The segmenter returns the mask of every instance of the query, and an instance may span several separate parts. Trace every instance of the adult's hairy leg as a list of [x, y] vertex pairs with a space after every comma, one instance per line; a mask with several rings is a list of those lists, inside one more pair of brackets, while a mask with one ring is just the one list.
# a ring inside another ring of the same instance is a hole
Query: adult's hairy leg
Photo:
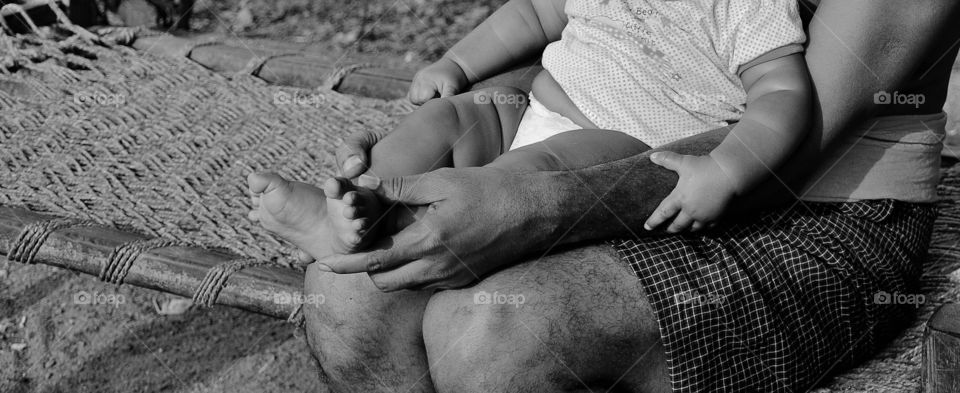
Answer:
[[669, 392], [664, 350], [660, 342], [657, 322], [640, 284], [631, 269], [621, 261], [611, 246], [601, 245], [568, 250], [525, 262], [495, 273], [473, 287], [438, 292], [430, 300], [423, 321], [424, 338], [433, 379], [439, 392], [571, 392], [594, 391], [635, 392]]

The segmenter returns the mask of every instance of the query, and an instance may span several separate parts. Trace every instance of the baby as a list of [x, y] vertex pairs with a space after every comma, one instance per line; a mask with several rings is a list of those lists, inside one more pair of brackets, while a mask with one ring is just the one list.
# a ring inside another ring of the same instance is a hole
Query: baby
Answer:
[[[408, 98], [423, 105], [371, 149], [368, 175], [390, 177], [423, 173], [442, 167], [490, 166], [510, 171], [532, 171], [558, 168], [575, 169], [628, 157], [685, 137], [735, 123], [725, 140], [708, 155], [690, 156], [661, 151], [650, 156], [654, 162], [678, 173], [680, 182], [645, 224], [648, 230], [670, 221], [669, 231], [700, 230], [718, 220], [731, 200], [766, 179], [803, 139], [810, 114], [811, 86], [801, 51], [805, 38], [795, 0], [514, 0], [506, 4], [437, 61], [416, 74]], [[272, 173], [252, 174], [248, 179], [254, 207], [249, 216], [314, 257], [359, 251], [383, 233], [395, 231], [413, 221], [419, 210], [403, 207], [387, 210], [370, 190], [343, 179], [328, 179], [322, 190], [304, 183], [290, 182]], [[514, 88], [496, 88], [454, 95], [472, 83], [499, 72], [525, 58], [542, 53], [543, 70], [535, 79], [529, 96]]]

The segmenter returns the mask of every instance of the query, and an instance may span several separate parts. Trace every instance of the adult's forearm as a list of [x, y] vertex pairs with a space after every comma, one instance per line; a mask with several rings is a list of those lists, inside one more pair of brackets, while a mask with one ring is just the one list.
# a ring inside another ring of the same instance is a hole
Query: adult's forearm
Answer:
[[532, 239], [543, 247], [550, 247], [557, 243], [568, 244], [582, 241], [621, 237], [632, 234], [640, 236], [659, 232], [650, 232], [643, 229], [643, 224], [657, 206], [675, 188], [678, 178], [676, 173], [654, 164], [648, 159], [652, 151], [669, 150], [682, 154], [705, 155], [719, 145], [731, 128], [725, 127], [687, 138], [631, 157], [578, 170], [523, 173], [521, 183], [529, 188], [522, 192], [527, 195], [536, 195], [527, 210], [543, 215], [535, 218], [535, 225], [531, 225]]

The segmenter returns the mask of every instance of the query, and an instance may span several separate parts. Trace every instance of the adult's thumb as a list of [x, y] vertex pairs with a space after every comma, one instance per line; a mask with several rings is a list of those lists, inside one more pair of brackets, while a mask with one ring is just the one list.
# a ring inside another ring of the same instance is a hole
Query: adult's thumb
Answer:
[[373, 190], [376, 194], [387, 201], [413, 205], [425, 205], [436, 201], [433, 190], [430, 178], [427, 174], [409, 176], [386, 178], [381, 178], [364, 174], [359, 177], [358, 182], [359, 185]]
[[661, 151], [650, 154], [650, 159], [652, 163], [673, 171], [677, 171], [681, 167], [683, 156], [674, 152], [666, 151]]

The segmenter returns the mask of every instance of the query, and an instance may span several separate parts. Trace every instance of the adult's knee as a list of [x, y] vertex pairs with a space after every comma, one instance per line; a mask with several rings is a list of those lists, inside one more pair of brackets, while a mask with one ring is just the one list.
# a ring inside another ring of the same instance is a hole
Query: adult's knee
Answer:
[[[338, 352], [338, 356], [368, 353], [366, 346], [375, 346], [378, 342], [365, 338], [380, 334], [387, 315], [400, 299], [387, 296], [375, 287], [366, 275], [341, 275], [320, 271], [310, 266], [305, 275], [303, 310], [308, 341], [317, 358], [329, 358], [332, 352]], [[345, 351], [333, 348], [341, 345], [349, 348]]]
[[429, 294], [419, 292], [383, 293], [376, 288], [366, 274], [341, 275], [323, 272], [311, 267], [307, 271], [304, 289], [306, 301], [303, 308], [306, 321], [306, 335], [311, 349], [331, 383], [337, 386], [366, 386], [370, 383], [371, 374], [389, 376], [405, 386], [414, 386], [421, 382], [415, 382], [425, 371], [426, 360], [421, 345], [416, 342], [421, 335], [422, 315]]
[[362, 282], [353, 277], [320, 271], [311, 264], [306, 271], [304, 286], [304, 300], [303, 311], [308, 325], [337, 325], [347, 323], [363, 316], [353, 312], [343, 312], [349, 309], [350, 303], [375, 304], [372, 300], [375, 291], [367, 291]]
[[480, 283], [473, 288], [440, 292], [430, 300], [424, 316], [424, 338], [431, 367], [431, 375], [438, 392], [499, 392], [526, 391], [525, 386], [561, 386], [569, 375], [555, 375], [559, 368], [548, 350], [555, 336], [552, 325], [558, 316], [552, 312], [547, 313], [523, 308], [528, 302], [521, 293], [510, 293]]

